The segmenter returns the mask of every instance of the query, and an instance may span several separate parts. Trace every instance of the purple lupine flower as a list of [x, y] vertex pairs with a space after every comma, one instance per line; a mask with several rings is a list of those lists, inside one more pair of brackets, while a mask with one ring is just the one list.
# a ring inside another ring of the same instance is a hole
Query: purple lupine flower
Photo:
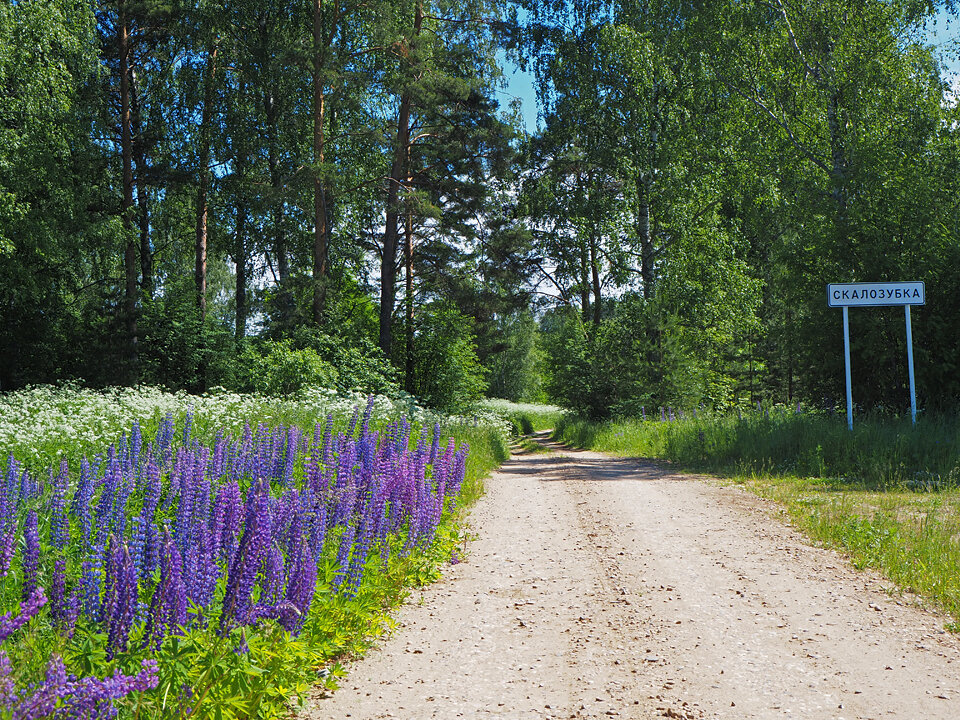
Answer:
[[181, 552], [186, 552], [191, 540], [193, 521], [192, 513], [195, 493], [192, 484], [194, 474], [191, 467], [185, 467], [182, 476], [183, 483], [179, 496], [176, 519], [174, 527], [174, 538]]
[[119, 558], [115, 564], [118, 572], [117, 578], [112, 585], [116, 600], [112, 603], [112, 614], [107, 618], [108, 630], [107, 658], [112, 659], [116, 652], [126, 652], [130, 632], [137, 609], [138, 601], [138, 586], [134, 564], [126, 544], [119, 545], [114, 552]]
[[342, 590], [350, 597], [355, 596], [362, 582], [366, 563], [369, 553], [371, 538], [371, 532], [364, 522], [357, 534], [357, 540], [354, 544], [350, 559], [345, 581], [342, 586]]
[[290, 487], [293, 481], [293, 477], [300, 443], [300, 430], [295, 426], [291, 425], [287, 433], [287, 439], [285, 451], [284, 465], [281, 480], [284, 487]]
[[182, 443], [185, 447], [190, 442], [194, 418], [194, 410], [193, 406], [190, 406], [185, 415], [182, 436]]
[[276, 538], [284, 543], [283, 548], [288, 558], [293, 558], [297, 555], [299, 548], [303, 541], [303, 534], [304, 530], [303, 519], [303, 512], [299, 504], [292, 509], [290, 523], [284, 538]]
[[211, 538], [214, 550], [213, 556], [215, 561], [222, 556], [226, 559], [232, 558], [240, 530], [241, 506], [241, 495], [239, 487], [235, 480], [231, 480], [220, 487], [211, 519]]
[[284, 559], [281, 551], [277, 544], [273, 542], [264, 560], [262, 588], [260, 598], [261, 603], [267, 605], [273, 605], [279, 602], [284, 590]]
[[250, 605], [250, 597], [263, 556], [270, 544], [270, 532], [269, 489], [267, 483], [262, 481], [251, 489], [248, 496], [243, 535], [231, 562], [220, 621], [220, 634], [226, 634], [232, 628], [237, 619], [245, 617]]
[[48, 602], [43, 587], [37, 587], [30, 596], [20, 604], [19, 613], [16, 617], [12, 617], [12, 613], [8, 612], [0, 616], [0, 643], [27, 623]]
[[436, 462], [439, 452], [441, 432], [441, 427], [439, 423], [435, 423], [432, 444], [431, 443], [430, 454], [428, 464], [432, 467]]
[[117, 610], [118, 602], [117, 586], [120, 574], [120, 567], [122, 558], [115, 535], [111, 534], [107, 548], [104, 578], [104, 589], [101, 610], [101, 619], [108, 627]]
[[319, 557], [322, 553], [326, 538], [327, 524], [327, 512], [326, 505], [322, 498], [317, 498], [314, 502], [312, 514], [310, 518], [310, 544], [314, 557]]
[[208, 526], [211, 512], [211, 482], [204, 470], [207, 463], [208, 452], [205, 448], [198, 456], [193, 467], [193, 491], [191, 519], [191, 529], [194, 539], [200, 526]]
[[249, 654], [249, 647], [246, 639], [245, 630], [241, 629], [240, 637], [237, 645], [234, 649], [234, 652], [238, 655], [245, 655]]
[[134, 420], [131, 428], [130, 441], [131, 458], [136, 462], [140, 455], [143, 445], [142, 432], [138, 421]]
[[375, 403], [375, 395], [369, 395], [364, 413], [361, 431], [361, 435], [367, 434], [369, 430], [369, 427], [373, 412]]
[[71, 505], [71, 513], [79, 519], [84, 540], [88, 543], [92, 540], [91, 536], [93, 523], [91, 512], [91, 504], [94, 492], [94, 480], [96, 471], [91, 466], [85, 456], [81, 462], [81, 468], [76, 490]]
[[48, 665], [44, 682], [24, 693], [17, 699], [16, 706], [13, 710], [12, 718], [16, 720], [33, 720], [49, 716], [54, 710], [58, 700], [62, 695], [66, 694], [65, 689], [68, 684], [68, 677], [61, 657], [54, 655]]
[[295, 566], [290, 576], [287, 587], [286, 600], [292, 607], [292, 611], [283, 612], [278, 619], [285, 629], [294, 634], [298, 634], [302, 628], [309, 611], [316, 590], [317, 578], [317, 566], [309, 545], [303, 544], [300, 549]]
[[61, 556], [56, 559], [51, 581], [51, 592], [53, 599], [51, 606], [51, 616], [57, 626], [62, 626], [66, 615], [67, 596], [66, 591], [66, 568], [65, 559]]
[[339, 443], [338, 466], [336, 480], [336, 488], [342, 488], [352, 483], [353, 474], [356, 462], [356, 443], [350, 439], [341, 436]]
[[195, 600], [196, 595], [199, 565], [198, 558], [198, 553], [199, 549], [196, 543], [190, 542], [182, 553], [183, 564], [182, 567], [186, 596], [188, 601]]
[[215, 481], [220, 479], [223, 475], [225, 471], [227, 456], [227, 448], [228, 444], [223, 436], [222, 431], [218, 431], [214, 444], [214, 451], [210, 459], [209, 477]]
[[11, 496], [15, 495], [20, 471], [20, 463], [10, 454], [7, 461], [7, 467], [3, 481], [0, 485], [0, 520], [7, 518], [12, 514], [14, 504]]
[[[162, 490], [161, 481], [161, 470], [154, 459], [151, 454], [147, 460], [142, 511], [142, 515], [146, 518], [152, 519], [152, 512], [155, 511], [159, 503]], [[146, 512], [145, 508], [150, 508], [151, 513]]]
[[160, 534], [155, 523], [151, 522], [145, 525], [144, 532], [145, 538], [144, 543], [142, 564], [140, 577], [147, 578], [152, 575], [159, 565], [160, 555]]
[[180, 551], [173, 542], [166, 529], [163, 535], [163, 549], [160, 562], [160, 579], [155, 588], [147, 617], [147, 622], [143, 636], [143, 647], [151, 646], [158, 651], [164, 638], [173, 633], [186, 622], [187, 602]]
[[353, 548], [356, 531], [356, 527], [352, 522], [345, 526], [344, 531], [340, 539], [339, 549], [336, 561], [337, 571], [333, 579], [332, 584], [335, 589], [339, 588], [349, 575], [350, 562], [350, 558]]
[[47, 681], [18, 700], [12, 718], [16, 720], [30, 720], [47, 716], [49, 711], [43, 712], [50, 697], [55, 704], [59, 699], [59, 707], [54, 704], [50, 708], [56, 707], [56, 717], [92, 719], [116, 717], [117, 711], [112, 702], [135, 692], [142, 692], [158, 685], [158, 663], [154, 660], [143, 660], [140, 672], [135, 675], [124, 675], [119, 669], [111, 676], [102, 680], [94, 677], [77, 678], [67, 674], [60, 658], [54, 658], [48, 667]]
[[101, 618], [101, 599], [100, 595], [105, 545], [99, 545], [90, 549], [88, 556], [84, 560], [82, 567], [83, 608], [84, 614], [94, 622], [99, 622]]
[[359, 406], [355, 407], [346, 433], [347, 437], [352, 438], [355, 436], [355, 432], [359, 421], [360, 415], [360, 411]]
[[17, 521], [15, 516], [5, 521], [5, 524], [0, 525], [0, 557], [0, 577], [6, 577], [9, 570], [13, 554], [17, 528]]
[[66, 546], [69, 534], [69, 522], [66, 505], [69, 480], [69, 468], [68, 463], [65, 459], [61, 461], [60, 471], [54, 482], [54, 488], [50, 506], [51, 512], [50, 535], [50, 544], [54, 549], [61, 550]]
[[313, 494], [320, 494], [324, 488], [322, 469], [317, 458], [317, 451], [314, 451], [305, 461], [305, 477], [304, 484]]
[[358, 455], [360, 466], [361, 482], [367, 483], [374, 474], [376, 469], [377, 449], [377, 437], [375, 433], [365, 433], [357, 443]]
[[198, 524], [195, 533], [194, 540], [184, 557], [184, 573], [186, 580], [188, 598], [201, 609], [209, 605], [213, 597], [219, 577], [219, 566], [215, 561], [212, 555], [208, 524], [204, 521]]
[[15, 697], [15, 684], [11, 677], [12, 671], [12, 665], [6, 652], [0, 649], [0, 707], [8, 707], [12, 704]]
[[466, 461], [469, 454], [469, 444], [464, 443], [456, 454], [447, 487], [447, 495], [451, 497], [458, 496], [466, 474]]
[[132, 521], [133, 525], [129, 545], [138, 579], [145, 576], [145, 567], [144, 558], [147, 542], [147, 537], [149, 530], [149, 525], [145, 524], [142, 516], [135, 516]]
[[174, 422], [172, 413], [168, 412], [162, 421], [160, 422], [155, 436], [154, 443], [158, 453], [162, 453], [171, 447], [174, 433]]
[[98, 540], [105, 541], [112, 530], [111, 523], [113, 516], [113, 508], [118, 496], [123, 478], [120, 464], [116, 457], [115, 447], [111, 445], [108, 451], [108, 460], [107, 467], [103, 480], [103, 484], [97, 504], [94, 521], [98, 531]]
[[291, 490], [286, 493], [275, 503], [272, 515], [271, 530], [271, 536], [282, 544], [285, 544], [285, 539], [290, 529], [290, 525], [299, 503], [299, 495], [296, 490]]
[[73, 637], [76, 624], [81, 612], [82, 605], [81, 588], [77, 584], [67, 598], [64, 608], [64, 615], [60, 634], [64, 637], [69, 639]]
[[272, 482], [279, 480], [282, 472], [284, 443], [286, 428], [281, 425], [269, 432], [269, 451], [266, 456], [268, 460], [267, 468], [265, 477]]
[[39, 495], [39, 482], [25, 469], [20, 477], [19, 496], [20, 500], [25, 500], [33, 498]]
[[37, 588], [38, 580], [40, 548], [38, 526], [38, 518], [35, 510], [30, 510], [27, 515], [24, 530], [24, 538], [25, 542], [23, 554], [22, 568], [24, 577], [22, 589], [22, 599], [25, 600], [31, 596]]

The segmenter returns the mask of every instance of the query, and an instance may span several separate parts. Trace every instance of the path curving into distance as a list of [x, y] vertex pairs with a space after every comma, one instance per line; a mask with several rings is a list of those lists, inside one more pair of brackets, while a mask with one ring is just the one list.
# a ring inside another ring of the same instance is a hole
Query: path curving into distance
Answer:
[[779, 508], [737, 488], [720, 486], [712, 480], [672, 474], [661, 465], [566, 449], [538, 438], [551, 452], [517, 454], [486, 482], [487, 492], [473, 511], [471, 523], [477, 538], [469, 544], [467, 560], [446, 570], [444, 580], [415, 593], [399, 612], [397, 632], [349, 668], [349, 674], [332, 698], [313, 698], [299, 720], [396, 718], [404, 720], [471, 718], [748, 718], [956, 720], [960, 717], [960, 638], [943, 631], [945, 619], [883, 592], [887, 582], [854, 569], [838, 553], [817, 548], [779, 519]]

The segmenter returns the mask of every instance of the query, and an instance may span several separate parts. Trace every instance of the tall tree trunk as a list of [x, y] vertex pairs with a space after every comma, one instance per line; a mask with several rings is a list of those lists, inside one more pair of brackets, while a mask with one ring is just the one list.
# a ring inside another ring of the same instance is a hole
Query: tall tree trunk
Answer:
[[404, 254], [405, 276], [405, 367], [404, 378], [405, 382], [404, 389], [413, 395], [415, 386], [414, 341], [414, 328], [413, 324], [414, 310], [413, 283], [413, 219], [412, 212], [408, 209], [406, 216]]
[[[312, 311], [313, 321], [317, 326], [322, 324], [326, 304], [328, 247], [329, 243], [329, 213], [327, 203], [327, 181], [323, 167], [325, 160], [325, 139], [324, 126], [326, 111], [325, 81], [323, 76], [325, 51], [328, 44], [322, 31], [322, 0], [315, 0], [313, 16], [313, 35], [314, 49], [313, 66], [314, 112], [314, 132], [313, 143], [314, 161], [318, 168], [317, 173], [314, 178], [314, 228], [313, 273], [314, 282]], [[335, 2], [333, 23], [336, 24], [339, 13], [339, 2]]]
[[[400, 214], [402, 210], [398, 201], [400, 187], [407, 176], [405, 161], [408, 153], [412, 99], [408, 90], [402, 92], [398, 116], [397, 133], [392, 166], [386, 189], [386, 218], [381, 265], [381, 296], [379, 338], [379, 347], [389, 358], [392, 348], [392, 318], [396, 296], [397, 250]], [[422, 5], [418, 3], [416, 9], [413, 37], [418, 37], [421, 31], [423, 19]]]
[[580, 272], [579, 285], [581, 300], [581, 316], [584, 324], [590, 321], [590, 289], [588, 249], [581, 239], [578, 238], [580, 247]]
[[153, 259], [150, 238], [149, 198], [146, 179], [147, 169], [143, 136], [143, 127], [137, 72], [131, 68], [131, 112], [133, 156], [136, 167], [136, 184], [139, 233], [141, 279], [140, 283], [143, 295], [148, 300], [154, 297]]
[[196, 302], [201, 323], [205, 322], [207, 306], [206, 298], [207, 274], [208, 204], [211, 123], [214, 81], [216, 72], [216, 61], [218, 50], [217, 42], [211, 39], [211, 45], [207, 50], [207, 57], [201, 115], [200, 142], [198, 162], [198, 180], [196, 210], [195, 245], [195, 280]]
[[655, 297], [654, 247], [651, 229], [650, 214], [649, 187], [642, 172], [639, 172], [636, 179], [637, 205], [637, 232], [641, 256], [640, 272], [642, 283], [642, 294], [645, 299], [650, 300]]
[[595, 228], [592, 228], [590, 239], [589, 255], [593, 296], [593, 322], [595, 329], [599, 327], [601, 320], [601, 313], [602, 309], [601, 298], [601, 285], [599, 269], [598, 246], [598, 240]]
[[133, 194], [132, 144], [129, 69], [130, 40], [125, 1], [119, 0], [118, 34], [121, 113], [122, 196], [122, 221], [126, 239], [124, 258], [125, 288], [123, 313], [127, 338], [126, 350], [127, 382], [134, 385], [139, 379], [139, 367], [137, 313], [138, 286], [137, 249], [133, 233], [132, 216], [134, 203]]
[[282, 192], [283, 180], [281, 176], [277, 147], [278, 143], [276, 125], [279, 119], [279, 111], [271, 88], [266, 88], [264, 96], [265, 116], [267, 127], [267, 156], [271, 193], [272, 243], [277, 263], [277, 280], [279, 285], [277, 295], [277, 308], [279, 312], [279, 325], [287, 330], [292, 323], [292, 298], [290, 294], [289, 280], [290, 274], [287, 240], [283, 227], [284, 214]]

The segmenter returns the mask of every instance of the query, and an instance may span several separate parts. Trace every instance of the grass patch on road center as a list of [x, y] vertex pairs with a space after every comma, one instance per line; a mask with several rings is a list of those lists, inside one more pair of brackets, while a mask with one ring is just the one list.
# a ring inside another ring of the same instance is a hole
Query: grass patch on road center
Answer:
[[955, 619], [948, 629], [960, 632], [960, 424], [955, 418], [923, 418], [915, 428], [908, 420], [870, 419], [859, 422], [851, 433], [841, 418], [777, 408], [771, 410], [729, 415], [704, 413], [671, 421], [627, 420], [598, 423], [567, 416], [558, 423], [554, 437], [574, 445], [626, 456], [649, 457], [668, 461], [685, 470], [715, 473], [742, 484], [755, 493], [783, 504], [795, 524], [817, 541], [848, 553], [855, 567], [877, 569], [899, 587], [936, 603]]

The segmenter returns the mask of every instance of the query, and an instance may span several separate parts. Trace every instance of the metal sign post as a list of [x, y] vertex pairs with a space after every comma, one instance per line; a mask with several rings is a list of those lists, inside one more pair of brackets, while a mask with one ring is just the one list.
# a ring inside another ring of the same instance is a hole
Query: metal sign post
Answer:
[[848, 429], [853, 430], [853, 413], [849, 333], [849, 322], [848, 307], [904, 305], [905, 315], [909, 381], [912, 423], [916, 424], [916, 403], [910, 305], [925, 305], [925, 287], [922, 281], [902, 282], [852, 283], [828, 284], [827, 289], [828, 307], [842, 307], [843, 321], [847, 412]]

